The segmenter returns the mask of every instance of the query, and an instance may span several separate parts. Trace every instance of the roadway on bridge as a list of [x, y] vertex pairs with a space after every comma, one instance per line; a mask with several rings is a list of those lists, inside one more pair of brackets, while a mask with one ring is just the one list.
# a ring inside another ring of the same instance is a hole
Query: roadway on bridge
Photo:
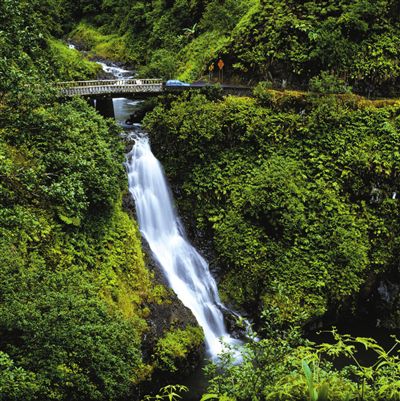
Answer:
[[[150, 96], [156, 96], [164, 92], [178, 92], [190, 89], [196, 89], [214, 86], [206, 81], [199, 81], [188, 86], [171, 85], [173, 86], [165, 85], [164, 81], [160, 79], [117, 79], [115, 80], [102, 80], [80, 81], [59, 82], [55, 85], [60, 91], [61, 95], [66, 97], [79, 96], [94, 97], [105, 96], [109, 97]], [[225, 91], [233, 94], [237, 93], [250, 94], [251, 88], [243, 86], [231, 85], [222, 83], [221, 88]]]

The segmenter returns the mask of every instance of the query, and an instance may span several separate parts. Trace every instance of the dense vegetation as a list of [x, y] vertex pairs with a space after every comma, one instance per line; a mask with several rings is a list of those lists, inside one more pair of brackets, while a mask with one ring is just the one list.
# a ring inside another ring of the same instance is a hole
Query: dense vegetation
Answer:
[[[134, 64], [142, 67], [140, 73], [147, 76], [171, 77], [177, 75], [186, 80], [195, 80], [208, 73], [208, 66], [222, 56], [226, 63], [225, 72], [226, 76], [244, 81], [268, 80], [277, 85], [288, 85], [307, 88], [310, 80], [324, 72], [345, 80], [359, 92], [384, 95], [397, 92], [400, 70], [398, 65], [400, 24], [398, 2], [394, 0], [356, 0], [334, 0], [318, 2], [305, 1], [257, 0], [236, 0], [214, 1], [207, 0], [147, 1], [118, 2], [107, 0], [81, 6], [88, 21], [103, 33], [120, 36], [121, 40], [117, 45], [115, 38], [102, 45], [109, 49], [117, 48], [120, 56]], [[71, 35], [80, 43], [86, 43], [88, 48], [93, 47], [96, 34], [90, 26], [83, 24]], [[99, 55], [111, 54], [96, 48]]]
[[[320, 2], [264, 0], [134, 0], [129, 2], [117, 0], [1, 0], [0, 11], [0, 400], [129, 400], [142, 398], [144, 383], [156, 375], [170, 378], [186, 369], [196, 357], [202, 341], [202, 330], [176, 316], [168, 322], [168, 308], [179, 308], [173, 296], [147, 269], [136, 222], [121, 206], [127, 188], [122, 166], [124, 149], [115, 124], [102, 118], [83, 100], [59, 100], [49, 81], [94, 78], [100, 68], [64, 43], [69, 38], [90, 56], [133, 64], [142, 76], [195, 80], [208, 75], [208, 67], [222, 57], [225, 62], [225, 77], [232, 82], [263, 82], [256, 87], [253, 98], [222, 97], [217, 89], [162, 99], [145, 120], [153, 145], [177, 191], [180, 210], [212, 241], [218, 263], [222, 298], [254, 318], [261, 340], [244, 346], [242, 364], [231, 364], [227, 354], [220, 359], [223, 367], [210, 364], [206, 369], [210, 382], [204, 400], [399, 400], [399, 342], [389, 353], [370, 339], [341, 336], [333, 331], [333, 343], [316, 345], [302, 338], [300, 328], [326, 316], [369, 319], [371, 324], [398, 330], [400, 302], [398, 260], [400, 255], [399, 200], [400, 136], [400, 104], [396, 101], [369, 101], [351, 94], [351, 90], [370, 95], [394, 95], [398, 92], [400, 35], [399, 4], [393, 0], [329, 0]], [[356, 355], [361, 346], [375, 351], [374, 365], [364, 364]], [[309, 88], [313, 93], [277, 92], [271, 87]], [[173, 399], [179, 386], [166, 387], [157, 399]], [[332, 365], [336, 356], [347, 357], [344, 369]], [[153, 316], [156, 310], [164, 322], [158, 328]]]
[[[380, 303], [376, 299], [380, 286], [397, 284], [400, 233], [398, 227], [399, 202], [397, 198], [399, 159], [399, 106], [397, 102], [366, 101], [353, 95], [335, 96], [304, 95], [296, 92], [283, 94], [261, 87], [256, 88], [256, 98], [219, 97], [195, 93], [184, 94], [179, 98], [166, 98], [145, 119], [145, 125], [152, 134], [152, 142], [171, 179], [183, 191], [178, 191], [180, 209], [195, 221], [197, 226], [212, 238], [221, 271], [220, 289], [225, 300], [247, 311], [269, 340], [250, 345], [244, 364], [224, 371], [212, 380], [211, 392], [241, 400], [250, 399], [252, 394], [259, 399], [303, 399], [306, 380], [301, 368], [301, 360], [318, 362], [321, 351], [291, 338], [289, 327], [305, 324], [331, 311], [336, 318], [343, 314], [348, 317], [352, 311], [368, 319], [372, 325], [399, 328], [399, 298], [396, 290]], [[383, 387], [383, 383], [393, 383], [393, 376], [387, 377], [389, 370], [380, 370], [374, 377], [368, 376], [368, 391], [361, 398], [350, 369], [336, 372], [328, 359], [317, 367], [320, 382], [330, 386], [330, 400], [359, 399], [397, 399], [398, 393], [395, 386]], [[327, 355], [348, 354], [349, 350], [339, 340], [339, 349]], [[398, 356], [392, 356], [391, 369], [398, 363]], [[376, 305], [367, 300], [375, 297]], [[385, 393], [388, 388], [395, 393]]]
[[[272, 91], [262, 93], [258, 99], [228, 97], [223, 100], [209, 101], [204, 95], [190, 94], [183, 99], [168, 101], [158, 106], [144, 121], [153, 135], [153, 143], [162, 159], [171, 178], [183, 188], [181, 207], [196, 219], [197, 226], [212, 233], [220, 265], [224, 266], [221, 287], [225, 298], [259, 315], [261, 311], [276, 312], [283, 323], [303, 323], [351, 300], [367, 282], [373, 288], [380, 275], [396, 270], [399, 253], [399, 232], [396, 220], [400, 204], [393, 196], [399, 185], [397, 174], [400, 162], [398, 105], [382, 108], [373, 105], [358, 106], [356, 97], [305, 97], [295, 93], [280, 97]], [[398, 327], [398, 316], [392, 315], [393, 320], [382, 320], [381, 324]]]
[[203, 335], [198, 328], [180, 320], [178, 312], [171, 323], [166, 316], [162, 325], [152, 321], [159, 333], [149, 332], [152, 313], [159, 305], [170, 305], [177, 302], [165, 287], [155, 282], [152, 274], [146, 266], [137, 225], [130, 215], [122, 209], [122, 198], [126, 191], [126, 180], [122, 164], [124, 160], [124, 145], [119, 136], [120, 129], [110, 120], [105, 120], [82, 99], [60, 102], [50, 84], [55, 79], [83, 78], [95, 72], [96, 68], [52, 36], [60, 27], [53, 13], [56, 2], [24, 2], [7, 0], [0, 3], [0, 63], [2, 75], [0, 88], [0, 400], [109, 400], [138, 399], [141, 395], [141, 386], [156, 371], [174, 371], [193, 351], [198, 352]]
[[[243, 352], [243, 360], [240, 365], [232, 364], [232, 359], [228, 352], [223, 358], [220, 365], [208, 365], [206, 370], [210, 380], [208, 393], [203, 396], [202, 401], [211, 399], [223, 401], [234, 400], [271, 400], [344, 401], [355, 400], [360, 401], [397, 400], [399, 396], [399, 387], [396, 382], [399, 374], [399, 361], [398, 352], [393, 352], [400, 343], [395, 343], [391, 350], [385, 350], [371, 339], [338, 334], [336, 330], [331, 330], [329, 342], [316, 345], [303, 339], [295, 328], [278, 334], [275, 330], [269, 337], [260, 341], [247, 344]], [[367, 363], [362, 360], [362, 354], [365, 349], [371, 350], [372, 362]], [[340, 358], [346, 364], [338, 369], [333, 362]]]

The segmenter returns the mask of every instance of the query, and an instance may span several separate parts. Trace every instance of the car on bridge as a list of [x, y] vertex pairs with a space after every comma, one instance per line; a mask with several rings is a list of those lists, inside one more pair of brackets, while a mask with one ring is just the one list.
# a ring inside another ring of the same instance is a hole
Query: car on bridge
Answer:
[[168, 80], [165, 82], [165, 86], [171, 87], [175, 87], [177, 86], [182, 87], [182, 86], [186, 87], [191, 86], [190, 84], [179, 80]]

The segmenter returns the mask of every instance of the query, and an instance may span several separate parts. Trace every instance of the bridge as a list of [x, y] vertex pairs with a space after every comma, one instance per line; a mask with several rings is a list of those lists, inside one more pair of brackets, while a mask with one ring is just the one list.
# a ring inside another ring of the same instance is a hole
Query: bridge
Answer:
[[56, 87], [60, 90], [60, 94], [67, 97], [78, 96], [85, 96], [93, 98], [108, 96], [109, 97], [125, 97], [125, 95], [135, 96], [140, 96], [157, 95], [163, 92], [163, 81], [160, 79], [122, 79], [118, 80], [102, 80], [80, 81], [60, 82], [56, 83]]
[[[100, 113], [106, 117], [114, 117], [114, 112], [112, 99], [118, 97], [122, 97], [134, 99], [142, 99], [153, 96], [157, 96], [164, 93], [174, 93], [184, 91], [190, 89], [199, 89], [212, 86], [211, 84], [204, 82], [197, 83], [186, 86], [171, 86], [165, 85], [163, 80], [159, 79], [116, 79], [112, 80], [98, 80], [80, 81], [58, 82], [55, 85], [62, 97], [67, 97], [80, 96], [88, 98]], [[239, 96], [247, 96], [251, 95], [251, 88], [242, 86], [228, 85], [223, 85], [220, 86], [225, 94], [231, 94]]]

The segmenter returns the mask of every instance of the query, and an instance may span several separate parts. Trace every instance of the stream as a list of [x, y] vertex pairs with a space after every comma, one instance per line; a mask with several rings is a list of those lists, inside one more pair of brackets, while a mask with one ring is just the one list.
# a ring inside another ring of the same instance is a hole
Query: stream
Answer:
[[[127, 155], [126, 167], [128, 175], [129, 190], [135, 202], [139, 226], [143, 238], [148, 242], [153, 257], [160, 267], [168, 283], [183, 304], [190, 309], [204, 332], [207, 357], [212, 360], [218, 361], [218, 354], [224, 349], [225, 344], [238, 345], [242, 342], [231, 337], [225, 326], [223, 312], [228, 310], [220, 301], [216, 283], [210, 272], [208, 264], [205, 260], [190, 243], [186, 236], [185, 231], [176, 212], [174, 201], [161, 164], [152, 153], [150, 146], [150, 139], [141, 129], [140, 124], [128, 125], [124, 122], [140, 107], [141, 100], [132, 100], [124, 98], [115, 98], [113, 102], [116, 121], [123, 127], [129, 137], [133, 138], [135, 143], [132, 149]], [[190, 394], [184, 397], [187, 400], [199, 399], [206, 385], [201, 365], [192, 375], [179, 381], [190, 388]], [[130, 79], [134, 72], [100, 62], [104, 71], [119, 79]]]
[[[241, 342], [232, 338], [228, 333], [225, 326], [223, 313], [226, 309], [220, 300], [216, 283], [210, 272], [208, 264], [187, 239], [184, 229], [176, 212], [171, 192], [161, 165], [151, 151], [149, 137], [140, 129], [140, 125], [136, 124], [135, 129], [124, 123], [141, 102], [122, 98], [113, 99], [115, 119], [133, 136], [135, 144], [127, 156], [126, 166], [128, 174], [129, 190], [135, 202], [139, 226], [143, 238], [148, 242], [154, 258], [158, 263], [169, 285], [174, 291], [182, 303], [191, 310], [197, 321], [204, 331], [207, 356], [214, 360], [218, 359], [218, 355], [224, 348], [223, 343], [233, 345]], [[104, 71], [119, 79], [128, 79], [132, 77], [132, 72], [106, 63], [100, 63]]]

